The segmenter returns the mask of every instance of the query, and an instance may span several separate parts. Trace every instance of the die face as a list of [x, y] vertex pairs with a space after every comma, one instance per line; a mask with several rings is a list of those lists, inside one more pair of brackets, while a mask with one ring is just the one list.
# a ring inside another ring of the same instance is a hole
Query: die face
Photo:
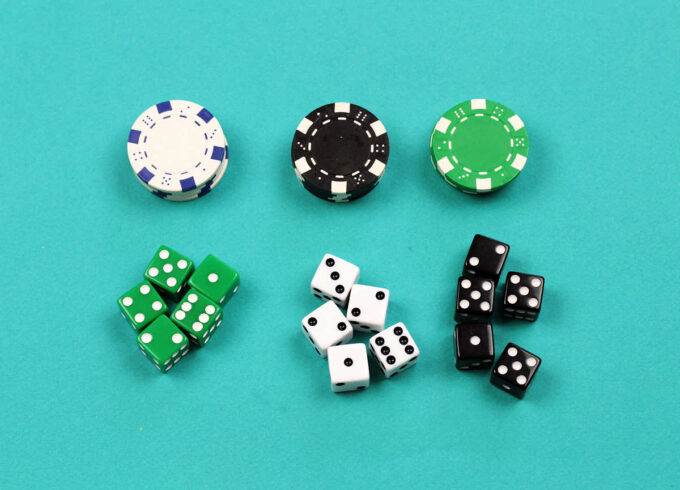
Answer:
[[325, 254], [315, 272], [310, 285], [312, 293], [317, 297], [333, 301], [338, 305], [342, 307], [346, 305], [348, 297], [353, 286], [359, 278], [360, 270], [357, 266], [336, 256], [329, 254]]
[[228, 302], [231, 297], [237, 292], [240, 284], [240, 278], [237, 271], [213, 255], [209, 255], [200, 264], [189, 280], [190, 287], [198, 290], [204, 295], [216, 303], [221, 304]]
[[362, 344], [344, 344], [346, 345], [333, 346], [327, 349], [329, 371], [332, 391], [336, 392], [340, 392], [366, 389], [369, 385], [370, 377], [366, 347]]
[[184, 331], [197, 345], [202, 346], [208, 343], [216, 329], [221, 325], [223, 312], [221, 307], [215, 302], [205, 296], [195, 289], [190, 289], [176, 306], [171, 316], [172, 321]]
[[473, 239], [464, 264], [464, 270], [467, 274], [489, 278], [496, 284], [499, 278], [509, 252], [510, 248], [508, 244], [477, 234]]
[[138, 331], [142, 329], [167, 311], [167, 306], [159, 294], [149, 282], [143, 281], [128, 291], [119, 298], [118, 304], [125, 319], [129, 322], [133, 329]]
[[541, 363], [541, 359], [537, 356], [525, 350], [513, 343], [509, 343], [502, 352], [493, 368], [490, 381], [494, 385], [518, 398], [523, 398], [525, 393], [529, 386]]
[[503, 299], [503, 312], [504, 316], [522, 320], [533, 321], [537, 319], [541, 309], [544, 286], [544, 277], [542, 276], [511, 271], [507, 273], [505, 284]]
[[344, 344], [350, 341], [353, 336], [353, 329], [350, 323], [334, 302], [328, 301], [305, 317], [302, 321], [302, 328], [305, 334], [312, 344], [319, 355], [325, 358], [327, 355], [327, 349], [332, 346]]
[[156, 252], [146, 269], [145, 278], [155, 286], [165, 293], [171, 298], [177, 300], [181, 295], [181, 291], [192, 272], [194, 267], [193, 262], [185, 256], [168, 247], [163, 245]]
[[372, 353], [386, 377], [389, 378], [399, 373], [415, 364], [420, 353], [419, 349], [405, 325], [402, 323], [398, 323], [373, 336], [369, 341], [369, 345]]
[[461, 370], [478, 369], [487, 369], [491, 367], [494, 357], [494, 342], [492, 325], [489, 323], [461, 323], [455, 326], [455, 337], [454, 344], [456, 360], [455, 367]]
[[355, 328], [364, 331], [381, 332], [384, 328], [387, 310], [389, 302], [389, 290], [384, 288], [355, 284], [350, 295], [347, 311], [347, 317]]
[[159, 370], [165, 373], [181, 360], [182, 357], [188, 353], [189, 343], [187, 338], [173, 322], [168, 317], [163, 315], [154, 320], [145, 330], [140, 333], [137, 338], [138, 344], [142, 352], [150, 361], [154, 363]]
[[467, 322], [477, 320], [483, 321], [491, 318], [493, 312], [495, 287], [493, 282], [489, 279], [476, 276], [461, 276], [458, 280], [456, 299], [455, 319], [459, 322]]

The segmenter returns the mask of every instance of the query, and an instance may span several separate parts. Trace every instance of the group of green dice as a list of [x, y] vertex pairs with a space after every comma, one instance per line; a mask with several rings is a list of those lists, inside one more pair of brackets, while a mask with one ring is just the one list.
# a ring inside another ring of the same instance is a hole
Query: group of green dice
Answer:
[[[167, 372], [189, 352], [189, 338], [193, 344], [201, 347], [208, 343], [216, 329], [222, 324], [223, 307], [239, 288], [240, 281], [238, 272], [213, 255], [207, 257], [194, 270], [194, 263], [187, 257], [166, 246], [160, 246], [144, 273], [144, 280], [122, 295], [117, 301], [124, 317], [138, 334], [137, 341], [142, 352], [162, 372]], [[169, 305], [176, 305], [168, 316]]]

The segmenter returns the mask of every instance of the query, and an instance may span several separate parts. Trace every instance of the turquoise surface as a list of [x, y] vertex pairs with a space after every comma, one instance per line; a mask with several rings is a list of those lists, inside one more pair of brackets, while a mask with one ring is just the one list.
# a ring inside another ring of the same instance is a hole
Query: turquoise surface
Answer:
[[[680, 8], [677, 2], [624, 3], [614, 2], [258, 2], [224, 5], [214, 2], [91, 2], [2, 2], [0, 71], [2, 194], [0, 255], [3, 259], [0, 406], [0, 487], [9, 488], [366, 487], [611, 487], [673, 487], [678, 481], [680, 362], [678, 254], [680, 199], [679, 158]], [[405, 321], [423, 351], [417, 366], [392, 381], [374, 378], [367, 392], [346, 396], [330, 393], [327, 367], [303, 338], [298, 321], [320, 303], [307, 290], [314, 268], [326, 250], [359, 264], [363, 282], [391, 289], [390, 323]], [[453, 289], [471, 238], [476, 231], [506, 241], [512, 246], [507, 268], [544, 274], [547, 284], [542, 315], [537, 324], [496, 323], [497, 351], [512, 340], [544, 358], [526, 398], [520, 402], [489, 385], [487, 373], [461, 373], [452, 368]], [[193, 352], [168, 375], [162, 375], [137, 351], [134, 334], [116, 311], [116, 297], [141, 279], [145, 265], [160, 242], [199, 260], [213, 252], [241, 271], [242, 289], [226, 308], [226, 323], [205, 349]], [[228, 173], [215, 193], [197, 202], [174, 204], [154, 198], [135, 181], [127, 161], [125, 140], [131, 123], [149, 104], [181, 97], [204, 104], [219, 118], [229, 138], [231, 157]], [[383, 182], [366, 198], [348, 205], [327, 204], [302, 190], [290, 167], [290, 143], [299, 120], [313, 108], [335, 100], [356, 102], [379, 115], [390, 133], [391, 157]], [[524, 173], [504, 191], [479, 199], [448, 187], [428, 162], [428, 137], [439, 115], [456, 103], [477, 96], [502, 101], [524, 118], [532, 144]]]

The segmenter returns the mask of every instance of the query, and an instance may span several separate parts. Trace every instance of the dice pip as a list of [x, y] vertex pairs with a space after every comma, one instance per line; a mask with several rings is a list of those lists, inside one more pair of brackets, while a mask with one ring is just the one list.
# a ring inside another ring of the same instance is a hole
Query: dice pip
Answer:
[[187, 338], [171, 320], [167, 316], [163, 315], [155, 320], [143, 331], [139, 333], [137, 338], [138, 344], [143, 354], [162, 372], [167, 372], [180, 361], [183, 356], [187, 354], [189, 342]]
[[199, 346], [203, 346], [208, 343], [215, 331], [222, 324], [222, 309], [218, 304], [202, 294], [197, 289], [190, 289], [184, 297], [177, 305], [170, 318]]
[[314, 295], [320, 298], [334, 301], [339, 307], [344, 307], [351, 290], [359, 277], [360, 271], [359, 267], [336, 256], [327, 253], [325, 254], [316, 270], [311, 282], [311, 290]]
[[455, 321], [460, 322], [466, 322], [478, 320], [484, 321], [490, 318], [493, 312], [495, 287], [493, 282], [489, 279], [475, 276], [461, 276], [458, 280], [456, 296]]
[[238, 272], [228, 265], [213, 255], [208, 255], [196, 269], [189, 279], [189, 286], [197, 290], [212, 301], [221, 305], [226, 303], [239, 289], [240, 279]]
[[369, 341], [370, 349], [386, 378], [390, 378], [415, 364], [420, 352], [418, 347], [404, 324], [400, 322], [386, 329], [373, 337]]
[[347, 317], [355, 328], [366, 331], [381, 332], [384, 328], [389, 299], [389, 290], [384, 288], [355, 284], [352, 289], [347, 308]]
[[119, 298], [118, 303], [124, 318], [129, 322], [133, 329], [138, 331], [142, 329], [154, 320], [167, 311], [167, 306], [156, 290], [147, 281], [143, 281], [128, 291]]
[[496, 362], [491, 373], [490, 383], [504, 391], [505, 391], [518, 398], [523, 398], [527, 390], [541, 363], [541, 359], [537, 356], [512, 343], [508, 343]]
[[494, 345], [492, 324], [488, 323], [460, 323], [455, 326], [454, 342], [455, 358], [455, 365], [458, 370], [486, 369], [490, 368], [494, 358]]
[[302, 328], [305, 334], [321, 357], [326, 358], [327, 354], [327, 349], [332, 346], [347, 343], [353, 338], [353, 329], [350, 323], [333, 301], [328, 301], [313, 311], [302, 320]]
[[464, 272], [470, 275], [485, 277], [497, 284], [501, 272], [509, 252], [509, 245], [505, 243], [477, 234], [476, 234], [473, 239], [464, 264]]
[[165, 246], [161, 246], [154, 255], [145, 272], [145, 278], [159, 289], [174, 301], [177, 301], [181, 296], [182, 289], [193, 270], [194, 266], [192, 261], [169, 247]]
[[327, 350], [329, 372], [332, 392], [342, 392], [366, 389], [369, 385], [370, 377], [367, 354], [365, 345], [355, 343], [329, 347]]
[[537, 319], [541, 309], [544, 284], [544, 278], [540, 276], [511, 271], [507, 273], [503, 298], [503, 312], [504, 316], [533, 322]]

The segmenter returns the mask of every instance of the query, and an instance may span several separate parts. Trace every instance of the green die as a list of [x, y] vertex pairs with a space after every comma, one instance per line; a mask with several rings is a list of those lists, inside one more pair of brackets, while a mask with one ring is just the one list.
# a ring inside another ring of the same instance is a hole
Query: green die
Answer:
[[118, 300], [118, 304], [124, 317], [131, 325], [133, 329], [140, 330], [167, 311], [167, 306], [158, 293], [147, 281], [143, 281], [122, 295]]
[[189, 280], [190, 287], [194, 288], [212, 300], [222, 305], [229, 300], [233, 294], [237, 292], [240, 283], [239, 274], [229, 266], [213, 255], [208, 255], [197, 268]]
[[145, 330], [138, 335], [138, 344], [142, 352], [148, 359], [154, 363], [159, 370], [166, 372], [179, 362], [182, 357], [188, 353], [189, 343], [187, 338], [167, 316], [163, 315], [154, 320]]
[[219, 327], [222, 321], [222, 308], [215, 302], [205, 296], [195, 289], [190, 289], [181, 301], [177, 305], [171, 316], [172, 320], [190, 337], [200, 346], [207, 344], [217, 327]]
[[172, 299], [177, 300], [181, 295], [181, 290], [194, 269], [194, 265], [191, 260], [166, 246], [161, 246], [154, 255], [145, 272], [145, 278], [164, 292]]

